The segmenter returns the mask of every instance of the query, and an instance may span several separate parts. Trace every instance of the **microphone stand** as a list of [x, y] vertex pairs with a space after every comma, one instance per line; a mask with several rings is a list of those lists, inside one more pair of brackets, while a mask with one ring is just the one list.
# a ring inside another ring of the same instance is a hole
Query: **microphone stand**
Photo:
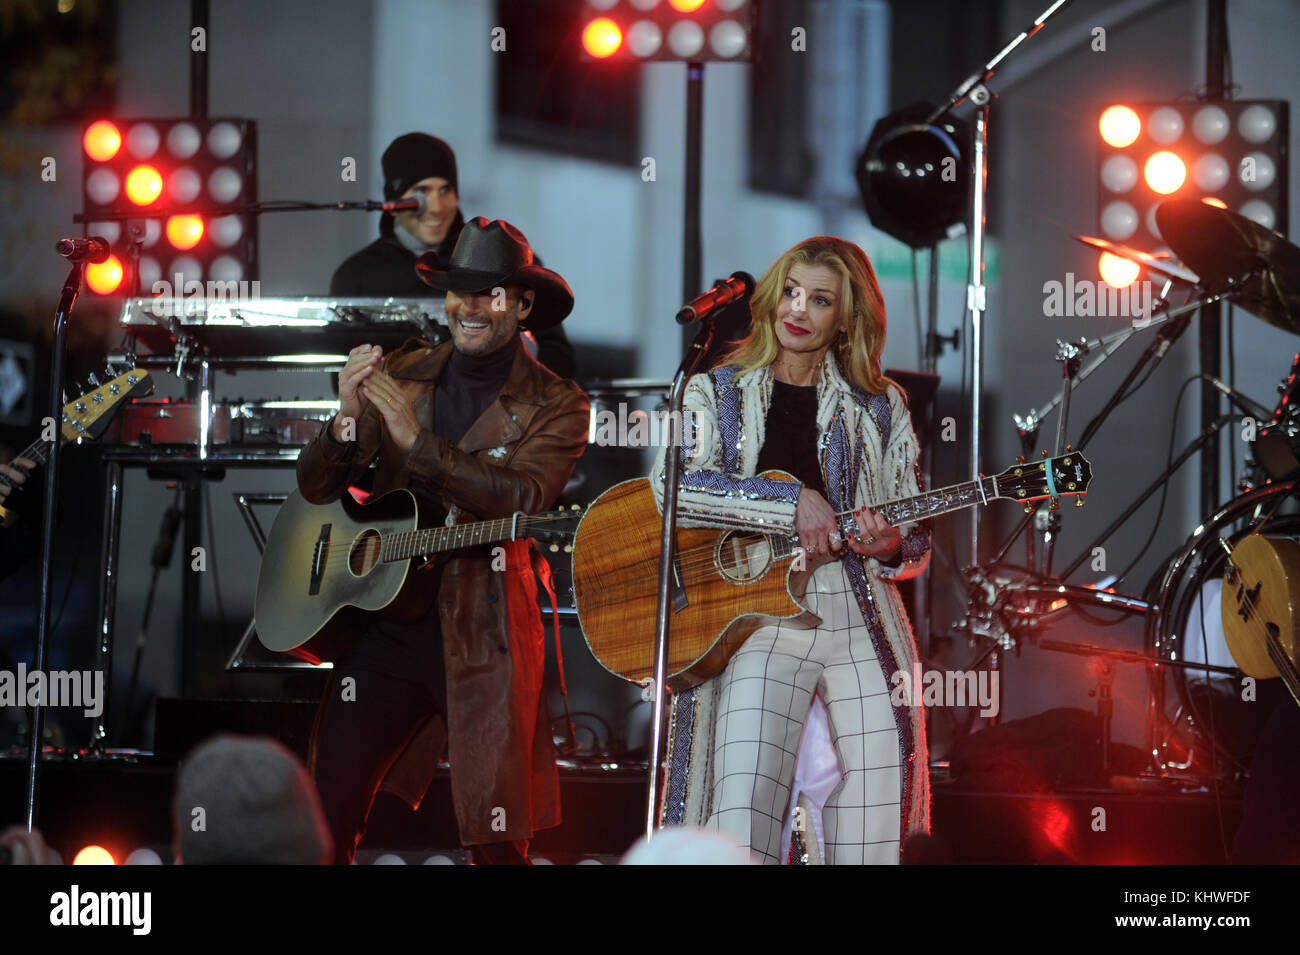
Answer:
[[[984, 283], [985, 267], [985, 239], [988, 160], [987, 125], [993, 94], [987, 85], [999, 65], [1014, 49], [1042, 29], [1048, 19], [1060, 11], [1071, 0], [1056, 0], [1029, 26], [1003, 48], [978, 71], [970, 75], [926, 121], [929, 125], [967, 99], [977, 107], [973, 129], [972, 184], [969, 228], [969, 276], [967, 292], [967, 312], [970, 323], [972, 382], [970, 464], [972, 477], [979, 478], [979, 450], [982, 408], [983, 319], [986, 308], [987, 288]], [[971, 564], [979, 564], [979, 537], [980, 515], [976, 509], [971, 512]]]
[[[658, 792], [658, 775], [662, 733], [664, 694], [666, 675], [666, 654], [670, 631], [669, 611], [672, 573], [676, 563], [675, 550], [676, 512], [680, 471], [680, 434], [677, 442], [671, 443], [666, 456], [665, 486], [663, 490], [662, 523], [658, 585], [655, 673], [650, 690], [653, 700], [646, 823], [646, 838], [652, 838], [657, 828], [656, 807]], [[683, 432], [687, 426], [681, 414], [686, 384], [707, 352], [714, 336], [714, 326], [712, 316], [704, 318], [675, 375], [670, 389], [668, 420], [681, 422]]]
[[[56, 428], [48, 451], [42, 510], [38, 620], [34, 662], [37, 673], [44, 673], [47, 667], [49, 641], [51, 634], [53, 536], [58, 488], [63, 406], [64, 352], [70, 315], [81, 288], [84, 264], [80, 259], [74, 259], [64, 284], [55, 318], [52, 352], [48, 420]], [[29, 833], [34, 828], [39, 792], [41, 758], [43, 754], [44, 701], [39, 697], [31, 708], [28, 744], [28, 769], [25, 798], [25, 823]]]

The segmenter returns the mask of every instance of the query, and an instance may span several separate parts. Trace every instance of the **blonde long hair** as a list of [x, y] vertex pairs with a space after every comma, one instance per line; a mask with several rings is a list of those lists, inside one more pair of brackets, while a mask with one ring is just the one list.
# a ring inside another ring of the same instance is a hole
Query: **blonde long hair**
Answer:
[[727, 351], [722, 363], [740, 365], [740, 375], [770, 365], [778, 356], [780, 347], [775, 328], [778, 307], [790, 269], [796, 263], [830, 268], [841, 277], [840, 291], [837, 300], [841, 330], [831, 347], [841, 372], [849, 383], [873, 394], [886, 394], [891, 384], [905, 396], [902, 388], [882, 373], [881, 358], [886, 337], [886, 317], [883, 299], [874, 270], [866, 254], [856, 244], [835, 236], [815, 236], [802, 241], [784, 253], [767, 271], [759, 282], [750, 303], [753, 320], [750, 333]]

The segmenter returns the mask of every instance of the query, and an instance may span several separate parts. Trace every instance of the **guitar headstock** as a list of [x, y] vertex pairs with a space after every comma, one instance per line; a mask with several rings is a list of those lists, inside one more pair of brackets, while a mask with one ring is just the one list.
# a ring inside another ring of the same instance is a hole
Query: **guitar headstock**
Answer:
[[1075, 497], [1075, 507], [1082, 507], [1092, 476], [1091, 465], [1083, 455], [1067, 446], [1066, 453], [1050, 458], [1045, 455], [1040, 461], [1028, 461], [1023, 457], [1017, 458], [1017, 463], [994, 477], [995, 496], [999, 498], [1015, 500], [1026, 504], [1026, 513], [1033, 512], [1033, 502], [1052, 498], [1052, 509], [1059, 509], [1059, 497]]
[[549, 550], [557, 553], [562, 550], [568, 552], [572, 550], [572, 542], [576, 534], [577, 527], [583, 516], [583, 508], [575, 503], [568, 508], [549, 512], [529, 518], [526, 534], [540, 543], [549, 543]]
[[74, 440], [80, 438], [98, 438], [108, 426], [114, 410], [129, 398], [152, 392], [153, 385], [149, 373], [132, 368], [65, 405], [62, 412], [61, 430], [64, 440]]

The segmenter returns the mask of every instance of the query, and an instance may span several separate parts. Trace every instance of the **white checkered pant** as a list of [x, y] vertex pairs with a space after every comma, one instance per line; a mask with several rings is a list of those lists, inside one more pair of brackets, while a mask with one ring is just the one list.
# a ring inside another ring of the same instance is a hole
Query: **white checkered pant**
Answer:
[[899, 855], [901, 786], [899, 743], [889, 692], [863, 617], [839, 561], [820, 566], [813, 574], [803, 603], [824, 621], [820, 628], [805, 631], [785, 623], [761, 628], [750, 636], [722, 673], [716, 726], [713, 807], [708, 823], [737, 839], [769, 863], [782, 862], [782, 823], [788, 811], [798, 743], [814, 692], [820, 692], [828, 713], [831, 734], [843, 778], [824, 805], [823, 820], [828, 864], [897, 864]]

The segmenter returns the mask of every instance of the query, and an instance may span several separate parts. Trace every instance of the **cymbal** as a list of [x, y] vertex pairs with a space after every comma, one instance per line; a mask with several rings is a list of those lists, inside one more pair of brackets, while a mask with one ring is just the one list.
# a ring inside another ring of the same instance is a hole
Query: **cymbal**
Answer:
[[1074, 234], [1073, 238], [1083, 243], [1122, 258], [1129, 260], [1163, 276], [1195, 285], [1200, 281], [1197, 275], [1175, 260], [1136, 249], [1102, 238]]
[[1200, 276], [1202, 289], [1211, 293], [1234, 289], [1228, 297], [1229, 301], [1273, 325], [1300, 335], [1300, 250], [1282, 235], [1236, 213], [1192, 198], [1163, 201], [1156, 211], [1156, 219], [1162, 236], [1177, 255]]

